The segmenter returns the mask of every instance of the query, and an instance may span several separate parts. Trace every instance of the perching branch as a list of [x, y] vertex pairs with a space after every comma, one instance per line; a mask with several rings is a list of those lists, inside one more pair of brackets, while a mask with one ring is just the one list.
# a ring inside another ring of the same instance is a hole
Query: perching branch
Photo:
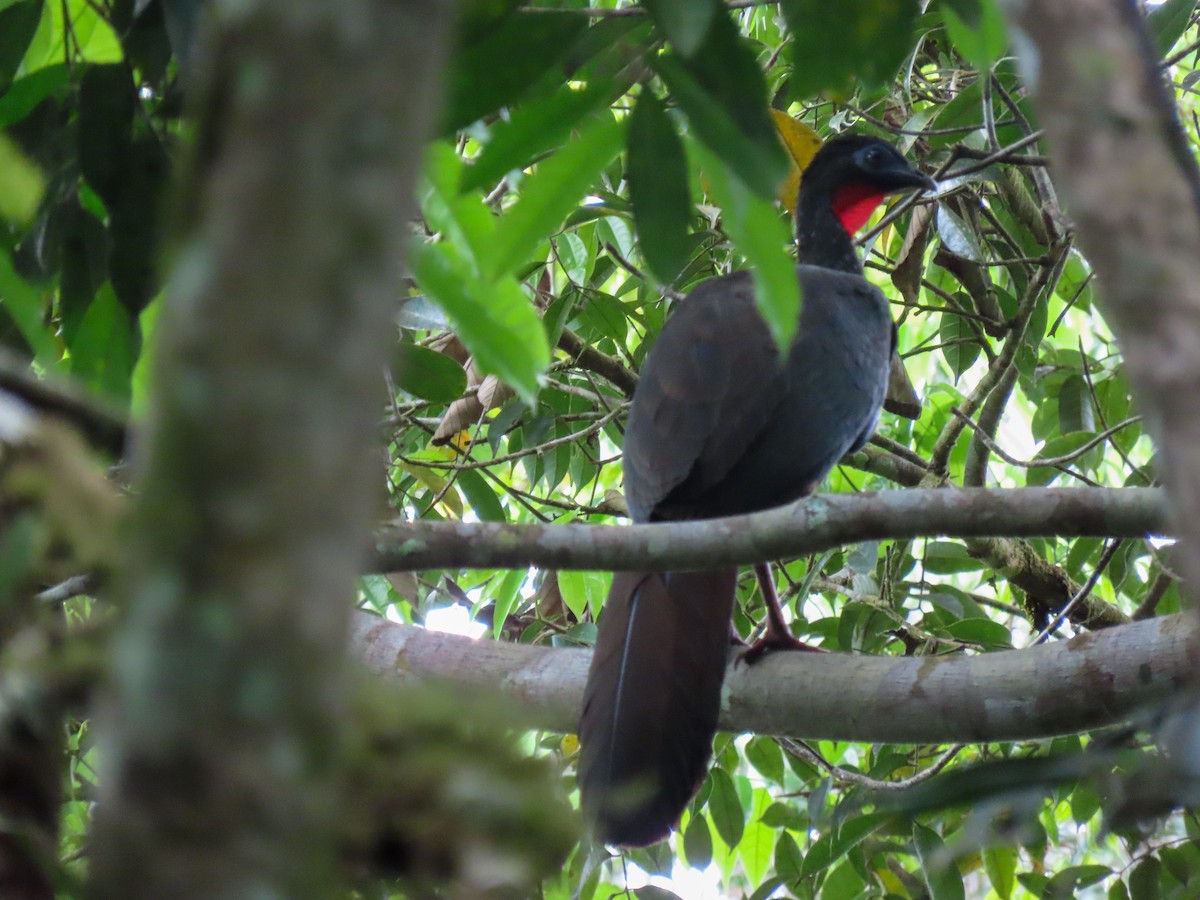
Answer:
[[[1180, 615], [1146, 621], [1028, 649], [972, 656], [904, 657], [809, 653], [777, 653], [752, 667], [737, 664], [729, 669], [721, 725], [726, 730], [809, 738], [894, 743], [957, 743], [1034, 739], [1104, 727], [1129, 719], [1141, 708], [1165, 700], [1190, 676], [1200, 659], [1190, 616]], [[511, 705], [524, 726], [570, 733], [575, 728], [590, 655], [587, 650], [554, 648], [471, 639], [393, 623], [362, 612], [353, 623], [353, 641], [358, 655], [373, 674], [447, 682], [466, 693], [495, 692]]]
[[537, 566], [560, 569], [698, 569], [804, 555], [859, 541], [937, 535], [968, 538], [996, 536], [1069, 536], [1142, 537], [1164, 533], [1166, 519], [1164, 497], [1158, 489], [1032, 488], [1012, 490], [958, 489], [945, 488], [818, 496], [792, 505], [752, 515], [700, 521], [618, 527], [570, 525], [517, 525], [410, 522], [395, 524], [378, 533], [373, 571], [394, 571], [449, 567], [490, 568]]

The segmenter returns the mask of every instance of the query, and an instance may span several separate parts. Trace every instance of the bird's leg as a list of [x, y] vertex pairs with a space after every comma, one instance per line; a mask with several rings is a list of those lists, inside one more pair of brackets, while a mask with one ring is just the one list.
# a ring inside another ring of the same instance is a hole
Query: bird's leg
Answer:
[[764, 634], [746, 649], [741, 655], [740, 659], [749, 665], [759, 660], [766, 651], [777, 650], [798, 650], [816, 652], [825, 652], [794, 637], [784, 619], [769, 562], [755, 564], [755, 573], [766, 604], [766, 626]]

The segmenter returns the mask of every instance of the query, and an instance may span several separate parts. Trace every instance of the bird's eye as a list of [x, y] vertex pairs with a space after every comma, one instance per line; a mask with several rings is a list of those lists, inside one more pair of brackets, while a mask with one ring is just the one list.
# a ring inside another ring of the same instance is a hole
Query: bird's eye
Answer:
[[883, 163], [884, 159], [884, 155], [881, 149], [877, 147], [869, 148], [864, 157], [864, 161], [867, 166], [873, 168], [877, 167]]

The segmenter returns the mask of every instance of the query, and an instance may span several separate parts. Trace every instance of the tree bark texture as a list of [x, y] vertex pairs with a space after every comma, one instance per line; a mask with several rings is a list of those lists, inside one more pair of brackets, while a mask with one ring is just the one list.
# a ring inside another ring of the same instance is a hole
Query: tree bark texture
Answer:
[[[824, 739], [892, 743], [984, 742], [1033, 739], [1094, 729], [1125, 721], [1142, 707], [1163, 701], [1188, 680], [1200, 659], [1194, 643], [1190, 613], [1144, 621], [1033, 648], [972, 656], [904, 657], [810, 653], [776, 653], [753, 666], [731, 665], [727, 674], [721, 721], [723, 730]], [[352, 624], [352, 643], [370, 671], [378, 675], [446, 682], [473, 694], [492, 691], [511, 706], [522, 725], [567, 733], [576, 729], [590, 651], [503, 643], [432, 632], [359, 613]]]
[[124, 593], [131, 605], [116, 644], [114, 690], [102, 722], [105, 763], [94, 831], [90, 895], [103, 898], [332, 897], [333, 833], [348, 605], [376, 502], [378, 467], [371, 458], [417, 164], [433, 113], [451, 6], [441, 0], [358, 0], [337, 4], [259, 0], [218, 5], [184, 234], [159, 327], [154, 400], [142, 442]]
[[379, 572], [451, 567], [484, 568], [536, 566], [559, 569], [637, 569], [659, 571], [712, 568], [813, 554], [859, 541], [928, 536], [964, 537], [1101, 536], [1137, 538], [1165, 533], [1165, 499], [1159, 490], [1139, 488], [1033, 488], [1002, 490], [948, 488], [820, 495], [790, 505], [750, 515], [698, 521], [634, 525], [619, 529], [608, 526], [402, 522], [376, 533], [377, 546], [372, 568]]

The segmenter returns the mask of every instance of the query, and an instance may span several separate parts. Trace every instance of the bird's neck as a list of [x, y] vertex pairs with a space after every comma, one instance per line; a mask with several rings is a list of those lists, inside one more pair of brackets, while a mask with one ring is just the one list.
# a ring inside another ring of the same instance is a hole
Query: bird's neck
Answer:
[[835, 197], [830, 191], [822, 191], [813, 195], [801, 197], [798, 205], [797, 226], [798, 259], [800, 263], [862, 275], [862, 266], [853, 240], [852, 231], [860, 227], [881, 198], [863, 196], [847, 202], [848, 192], [844, 191]]

